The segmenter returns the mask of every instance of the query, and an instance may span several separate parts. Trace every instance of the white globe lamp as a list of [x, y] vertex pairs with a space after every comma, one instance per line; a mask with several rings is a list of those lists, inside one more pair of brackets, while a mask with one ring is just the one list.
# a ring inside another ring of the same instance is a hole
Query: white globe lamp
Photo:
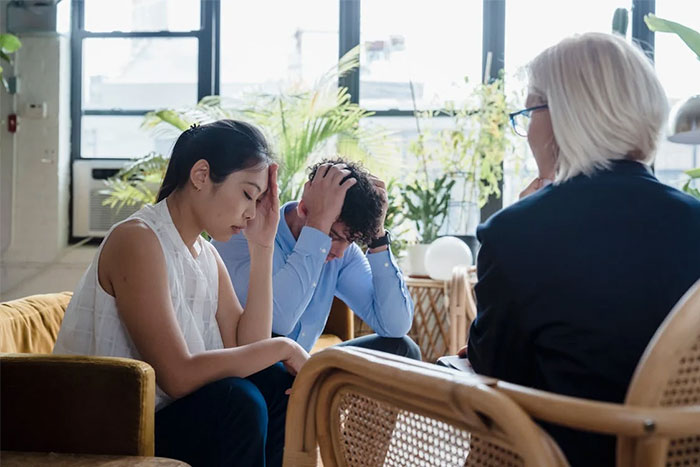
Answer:
[[457, 266], [470, 266], [473, 261], [472, 253], [468, 246], [461, 240], [455, 237], [450, 236], [446, 236], [437, 239], [431, 243], [426, 252], [425, 259], [425, 266], [429, 276], [433, 279], [438, 280], [451, 280], [453, 268]]

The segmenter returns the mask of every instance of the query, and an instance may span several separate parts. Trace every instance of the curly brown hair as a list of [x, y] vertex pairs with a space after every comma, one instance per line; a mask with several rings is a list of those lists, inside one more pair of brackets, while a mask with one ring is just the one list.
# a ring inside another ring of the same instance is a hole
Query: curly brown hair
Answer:
[[367, 244], [371, 242], [380, 226], [378, 225], [382, 211], [382, 198], [380, 194], [375, 188], [370, 178], [370, 173], [358, 162], [347, 160], [341, 157], [323, 159], [309, 168], [309, 180], [313, 179], [319, 167], [324, 164], [345, 164], [350, 172], [343, 180], [354, 178], [358, 181], [347, 191], [345, 199], [338, 221], [343, 222], [347, 228], [346, 234], [349, 241]]

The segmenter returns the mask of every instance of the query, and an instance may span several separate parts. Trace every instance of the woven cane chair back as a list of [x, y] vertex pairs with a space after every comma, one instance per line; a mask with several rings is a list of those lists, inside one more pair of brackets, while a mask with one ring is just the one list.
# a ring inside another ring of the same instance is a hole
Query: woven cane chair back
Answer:
[[[567, 465], [561, 453], [548, 436], [511, 400], [488, 386], [488, 380], [474, 375], [460, 374], [447, 369], [363, 349], [337, 348], [324, 351], [312, 357], [295, 381], [287, 424], [287, 443], [285, 447], [285, 465], [315, 465], [314, 441], [318, 442], [324, 467], [343, 466], [552, 466]], [[304, 398], [304, 403], [294, 398]], [[301, 433], [308, 439], [301, 440]]]
[[[652, 339], [640, 361], [627, 393], [625, 405], [656, 407], [696, 407], [700, 412], [700, 279], [681, 299], [669, 314]], [[655, 459], [654, 465], [680, 466], [691, 465], [700, 465], [700, 424], [696, 433], [686, 437], [661, 440], [652, 443], [636, 442], [630, 438], [618, 438], [618, 464], [622, 466], [637, 465], [645, 459]]]

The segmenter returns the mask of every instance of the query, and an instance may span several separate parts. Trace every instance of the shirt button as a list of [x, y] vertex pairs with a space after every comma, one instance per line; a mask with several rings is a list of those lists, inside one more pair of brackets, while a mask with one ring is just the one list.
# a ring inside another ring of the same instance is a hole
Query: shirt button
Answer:
[[301, 335], [301, 337], [305, 337], [305, 332], [302, 332]]
[[312, 285], [312, 287], [316, 287], [317, 283], [315, 282], [313, 282]]
[[322, 247], [320, 251], [323, 253], [327, 253], [327, 249], [323, 248]]

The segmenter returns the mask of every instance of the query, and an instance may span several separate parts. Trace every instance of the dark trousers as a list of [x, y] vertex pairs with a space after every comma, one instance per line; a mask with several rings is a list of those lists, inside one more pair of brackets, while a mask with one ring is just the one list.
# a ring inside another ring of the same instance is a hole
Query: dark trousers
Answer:
[[159, 410], [155, 416], [155, 455], [183, 460], [194, 467], [203, 466], [281, 466], [284, 442], [285, 420], [288, 398], [284, 391], [291, 387], [293, 378], [280, 362], [247, 378], [230, 377], [209, 384]]
[[410, 337], [406, 336], [399, 338], [391, 338], [378, 336], [377, 334], [372, 334], [342, 342], [336, 346], [352, 346], [376, 350], [385, 352], [417, 360], [421, 360], [421, 352], [419, 347]]

